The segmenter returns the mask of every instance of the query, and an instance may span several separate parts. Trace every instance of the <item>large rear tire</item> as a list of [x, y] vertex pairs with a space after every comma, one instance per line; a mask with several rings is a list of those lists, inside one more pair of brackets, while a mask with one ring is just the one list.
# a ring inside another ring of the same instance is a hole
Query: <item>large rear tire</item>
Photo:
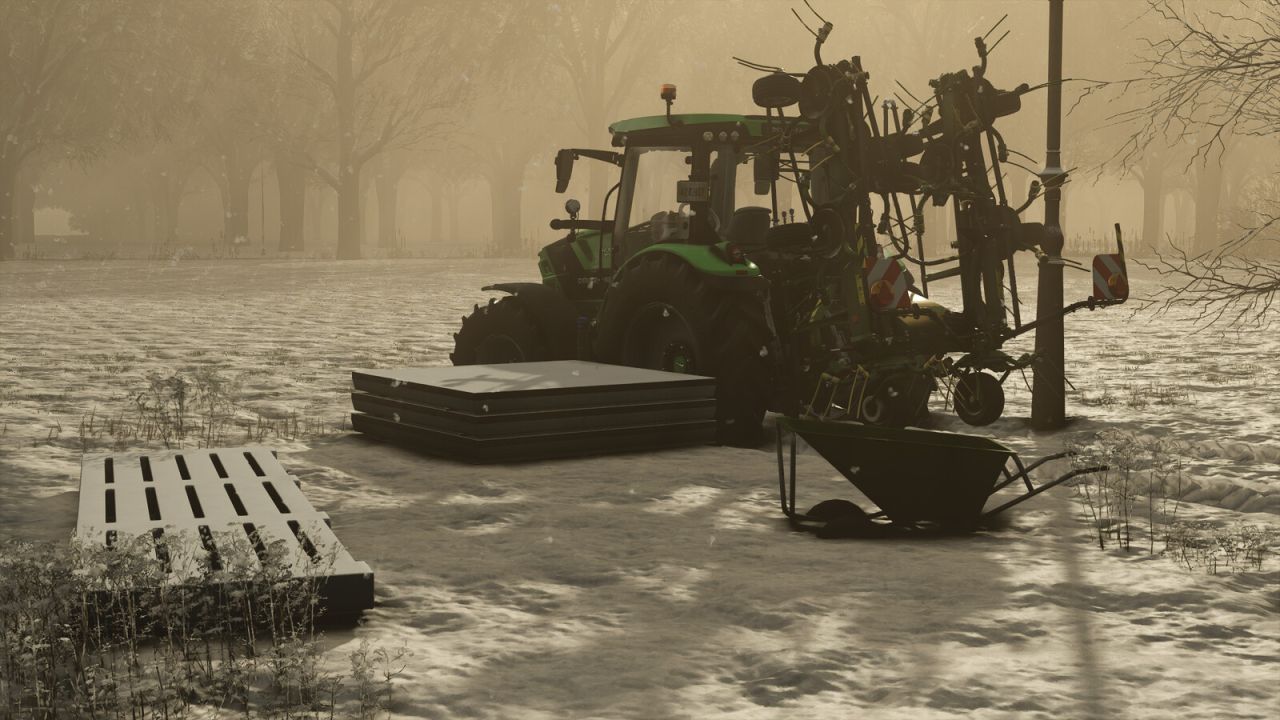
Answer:
[[472, 314], [464, 318], [461, 329], [454, 334], [455, 348], [449, 357], [454, 365], [497, 364], [520, 362], [532, 362], [550, 359], [548, 347], [536, 322], [530, 317], [516, 297], [510, 296], [499, 300], [491, 299], [486, 306], [476, 305]]
[[717, 441], [727, 445], [754, 447], [762, 441], [761, 426], [773, 380], [771, 350], [774, 343], [763, 300], [755, 292], [718, 288], [682, 260], [658, 252], [644, 256], [622, 271], [616, 284], [609, 290], [598, 318], [595, 351], [602, 362], [716, 377], [717, 381]]

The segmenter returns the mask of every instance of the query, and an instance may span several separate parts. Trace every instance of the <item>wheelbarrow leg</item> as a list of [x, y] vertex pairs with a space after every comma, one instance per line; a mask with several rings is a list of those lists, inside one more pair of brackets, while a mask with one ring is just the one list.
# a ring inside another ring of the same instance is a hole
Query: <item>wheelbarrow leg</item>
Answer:
[[776, 428], [776, 444], [780, 506], [784, 514], [788, 514], [788, 507], [786, 479], [783, 455], [783, 429], [780, 423]]
[[793, 519], [796, 512], [796, 433], [791, 433], [791, 515]]
[[786, 465], [783, 456], [783, 429], [780, 424], [776, 429], [776, 448], [778, 468], [779, 495], [781, 509], [790, 519], [795, 519], [797, 436], [793, 431], [790, 435], [790, 446], [789, 479]]

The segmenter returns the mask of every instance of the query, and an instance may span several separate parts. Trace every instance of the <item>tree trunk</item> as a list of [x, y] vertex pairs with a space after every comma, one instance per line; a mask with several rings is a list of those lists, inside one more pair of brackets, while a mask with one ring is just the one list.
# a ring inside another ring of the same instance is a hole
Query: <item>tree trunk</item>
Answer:
[[428, 235], [428, 244], [438, 245], [443, 242], [442, 230], [443, 226], [444, 202], [444, 190], [443, 183], [437, 180], [430, 188], [430, 215]]
[[448, 219], [448, 237], [451, 244], [462, 244], [462, 238], [460, 224], [460, 209], [461, 185], [457, 182], [450, 182], [445, 202]]
[[375, 180], [378, 208], [378, 245], [382, 248], [399, 248], [398, 217], [398, 199], [399, 185], [404, 172], [400, 164], [384, 161], [380, 166]]
[[1143, 199], [1143, 223], [1141, 248], [1135, 248], [1135, 255], [1141, 252], [1154, 254], [1158, 252], [1164, 232], [1163, 226], [1164, 214], [1164, 181], [1163, 174], [1158, 171], [1145, 176], [1142, 181]]
[[[605, 197], [616, 179], [609, 176], [610, 166], [602, 162], [588, 160], [588, 195], [584, 203], [582, 217], [586, 219], [599, 219]], [[587, 125], [587, 147], [607, 147], [608, 143], [598, 141], [606, 126], [605, 113], [603, 106], [605, 90], [602, 77], [599, 82], [597, 99], [591, 104], [597, 106], [588, 108], [585, 113]]]
[[138, 186], [132, 190], [130, 194], [132, 198], [131, 205], [133, 211], [134, 229], [130, 236], [124, 241], [124, 245], [133, 245], [137, 243], [141, 243], [146, 246], [148, 255], [153, 255], [156, 248], [157, 209], [153, 206], [150, 194], [145, 186]]
[[337, 259], [359, 259], [361, 255], [361, 231], [360, 220], [361, 188], [358, 171], [345, 164], [340, 170], [338, 193], [338, 230]]
[[356, 163], [354, 124], [356, 83], [353, 69], [354, 33], [352, 11], [349, 7], [338, 6], [339, 18], [336, 33], [334, 91], [337, 119], [337, 140], [338, 152], [336, 173], [338, 200], [338, 232], [337, 259], [359, 259], [361, 255], [361, 237], [360, 214], [361, 196], [360, 169]]
[[491, 217], [493, 241], [500, 254], [518, 256], [524, 250], [521, 236], [521, 204], [522, 200], [521, 185], [522, 167], [517, 170], [510, 167], [498, 167], [490, 176]]
[[17, 185], [18, 169], [15, 164], [0, 164], [0, 259], [13, 259], [16, 255], [14, 232], [14, 211], [16, 207], [15, 189]]
[[[929, 202], [929, 211], [923, 213], [925, 225], [926, 254], [935, 259], [949, 256], [952, 252], [949, 246], [949, 232], [953, 222], [953, 215], [950, 203], [936, 208]], [[904, 211], [904, 218], [910, 227], [914, 222], [910, 214], [911, 210], [908, 206]], [[912, 245], [914, 249], [914, 239]]]
[[176, 231], [182, 199], [189, 176], [187, 170], [170, 167], [163, 170], [150, 173], [149, 177], [150, 203], [154, 212], [154, 240], [159, 246], [169, 248], [176, 242]]
[[1197, 175], [1194, 249], [1197, 253], [1215, 248], [1218, 243], [1218, 217], [1222, 187], [1222, 167], [1215, 159], [1208, 159], [1198, 168]]
[[247, 245], [249, 240], [249, 201], [253, 167], [242, 167], [237, 163], [229, 162], [226, 170], [227, 194], [224, 209], [224, 233], [227, 243], [239, 248]]
[[275, 164], [278, 188], [280, 214], [279, 251], [284, 252], [304, 250], [304, 233], [306, 194], [306, 168], [300, 163], [296, 162], [287, 150], [277, 150]]
[[25, 244], [29, 246], [33, 246], [35, 239], [34, 209], [35, 205], [35, 190], [32, 184], [25, 178], [19, 180], [15, 189], [14, 226], [14, 241], [15, 245]]
[[1188, 192], [1183, 191], [1175, 193], [1174, 198], [1176, 225], [1175, 233], [1181, 247], [1188, 247], [1187, 238], [1191, 236], [1194, 226], [1194, 205]]

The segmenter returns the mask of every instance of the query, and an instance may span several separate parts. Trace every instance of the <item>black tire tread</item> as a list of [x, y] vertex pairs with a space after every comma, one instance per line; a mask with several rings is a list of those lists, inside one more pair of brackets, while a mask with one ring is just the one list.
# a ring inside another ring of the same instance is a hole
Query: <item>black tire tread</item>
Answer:
[[[651, 253], [622, 271], [617, 284], [607, 294], [597, 322], [596, 357], [603, 362], [623, 363], [623, 334], [637, 305], [659, 296], [673, 305], [680, 305], [682, 314], [693, 324], [705, 349], [694, 372], [717, 377], [717, 437], [722, 444], [749, 446], [760, 444], [760, 428], [773, 380], [773, 358], [776, 342], [766, 317], [764, 304], [752, 293], [718, 289], [684, 261], [662, 253]], [[769, 355], [762, 358], [760, 348], [767, 348]]]
[[477, 353], [482, 343], [488, 336], [498, 332], [510, 335], [516, 333], [524, 353], [526, 362], [550, 359], [550, 353], [542, 333], [537, 324], [514, 295], [495, 300], [491, 299], [487, 305], [476, 305], [471, 315], [464, 317], [461, 328], [454, 335], [455, 347], [449, 358], [454, 366], [478, 364]]

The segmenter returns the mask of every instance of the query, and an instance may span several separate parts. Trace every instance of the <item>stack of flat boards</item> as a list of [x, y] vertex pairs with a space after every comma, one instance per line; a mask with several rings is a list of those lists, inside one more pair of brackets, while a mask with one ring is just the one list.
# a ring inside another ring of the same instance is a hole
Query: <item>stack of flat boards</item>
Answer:
[[76, 538], [85, 545], [140, 549], [155, 555], [170, 583], [195, 585], [253, 575], [265, 562], [282, 563], [295, 578], [314, 578], [318, 584], [321, 604], [328, 615], [345, 616], [373, 607], [373, 574], [367, 563], [355, 561], [334, 534], [327, 514], [315, 510], [300, 491], [298, 479], [287, 472], [270, 449], [261, 447], [86, 455], [82, 463]]
[[714, 378], [579, 361], [545, 362], [353, 371], [353, 428], [369, 436], [431, 454], [474, 462], [506, 462], [632, 451], [712, 443], [715, 437], [715, 383]]

